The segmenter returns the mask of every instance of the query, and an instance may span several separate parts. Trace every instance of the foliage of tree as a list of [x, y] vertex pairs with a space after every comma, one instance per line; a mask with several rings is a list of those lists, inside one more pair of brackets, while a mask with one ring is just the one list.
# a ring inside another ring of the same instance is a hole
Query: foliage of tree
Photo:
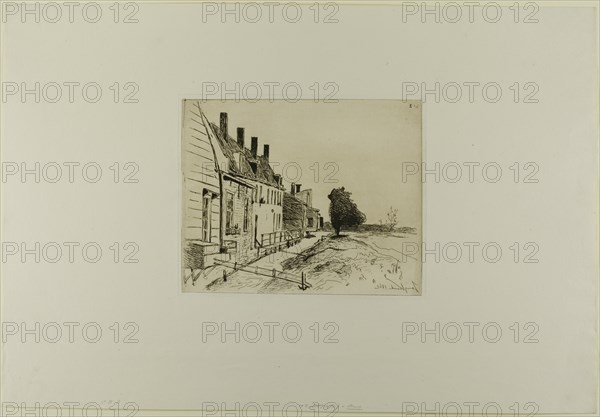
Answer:
[[345, 187], [333, 189], [328, 196], [330, 200], [329, 215], [330, 213], [331, 224], [335, 231], [337, 236], [339, 236], [342, 226], [356, 226], [362, 224], [366, 221], [366, 216], [358, 208], [355, 202], [351, 198], [351, 193], [345, 190]]

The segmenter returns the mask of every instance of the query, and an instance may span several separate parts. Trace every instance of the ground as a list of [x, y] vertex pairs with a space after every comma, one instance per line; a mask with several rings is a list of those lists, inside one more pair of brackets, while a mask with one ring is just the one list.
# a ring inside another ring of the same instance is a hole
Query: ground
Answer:
[[420, 264], [415, 258], [403, 255], [401, 241], [407, 237], [401, 234], [386, 234], [372, 232], [368, 233], [344, 233], [339, 237], [332, 236], [316, 244], [299, 255], [283, 262], [284, 270], [292, 273], [305, 272], [312, 287], [308, 290], [312, 292], [343, 294], [392, 294], [415, 295], [421, 293]]
[[[326, 232], [317, 232], [314, 237], [304, 239], [297, 245], [280, 252], [266, 256], [234, 272], [231, 267], [218, 266], [199, 274], [195, 284], [192, 289], [190, 278], [186, 284], [186, 291], [213, 292], [328, 294], [370, 294], [417, 295], [421, 293], [420, 262], [413, 256], [405, 256], [402, 251], [402, 242], [414, 241], [414, 235], [398, 232], [389, 233], [375, 232], [344, 232], [338, 237]], [[301, 278], [303, 273], [309, 286], [305, 291], [300, 288]], [[224, 270], [227, 274], [227, 282], [221, 277]], [[273, 279], [271, 272], [274, 268], [276, 272]]]

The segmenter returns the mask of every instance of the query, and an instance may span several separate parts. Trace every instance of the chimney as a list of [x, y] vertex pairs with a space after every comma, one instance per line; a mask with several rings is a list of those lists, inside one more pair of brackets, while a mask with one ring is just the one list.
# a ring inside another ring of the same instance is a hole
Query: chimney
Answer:
[[258, 137], [251, 137], [251, 152], [253, 157], [255, 158], [257, 157], [258, 143]]
[[239, 147], [243, 150], [244, 148], [244, 132], [245, 134], [244, 128], [238, 127], [237, 130], [237, 143]]
[[296, 189], [296, 193], [299, 193], [301, 190], [301, 184], [295, 184]]
[[263, 145], [263, 155], [266, 159], [268, 162], [269, 158], [269, 146], [270, 145], [267, 144]]
[[295, 183], [291, 183], [291, 194], [294, 195], [296, 191], [296, 187]]
[[224, 139], [227, 139], [228, 131], [228, 114], [225, 112], [221, 112], [220, 115], [220, 130], [221, 134]]

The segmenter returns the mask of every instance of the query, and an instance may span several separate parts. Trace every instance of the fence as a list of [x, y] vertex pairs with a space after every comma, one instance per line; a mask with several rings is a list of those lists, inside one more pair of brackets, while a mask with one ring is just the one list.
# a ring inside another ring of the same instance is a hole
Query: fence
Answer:
[[313, 286], [307, 282], [306, 275], [303, 271], [300, 276], [281, 271], [274, 269], [243, 264], [239, 264], [236, 262], [231, 262], [219, 260], [215, 262], [219, 265], [231, 268], [229, 275], [226, 270], [223, 270], [223, 280], [226, 282], [229, 276], [238, 271], [248, 272], [256, 275], [279, 279], [298, 284], [299, 288], [303, 291]]
[[261, 234], [260, 247], [266, 247], [288, 242], [300, 239], [302, 239], [302, 232], [299, 230], [288, 230], [284, 231], [280, 231], [268, 233]]
[[259, 258], [266, 255], [280, 251], [284, 248], [288, 248], [300, 242], [303, 236], [301, 230], [287, 230], [285, 231], [281, 231], [262, 234], [260, 240], [256, 239], [255, 242], [255, 248], [257, 249], [256, 258]]

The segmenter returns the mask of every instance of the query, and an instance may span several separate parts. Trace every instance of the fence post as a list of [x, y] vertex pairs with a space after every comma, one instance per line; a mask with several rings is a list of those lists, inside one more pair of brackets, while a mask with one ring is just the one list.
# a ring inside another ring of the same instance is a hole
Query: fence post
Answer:
[[223, 281], [226, 282], [227, 282], [227, 275], [225, 270], [223, 270]]
[[302, 272], [301, 275], [301, 287], [300, 287], [303, 291], [307, 289], [305, 277], [305, 272]]

